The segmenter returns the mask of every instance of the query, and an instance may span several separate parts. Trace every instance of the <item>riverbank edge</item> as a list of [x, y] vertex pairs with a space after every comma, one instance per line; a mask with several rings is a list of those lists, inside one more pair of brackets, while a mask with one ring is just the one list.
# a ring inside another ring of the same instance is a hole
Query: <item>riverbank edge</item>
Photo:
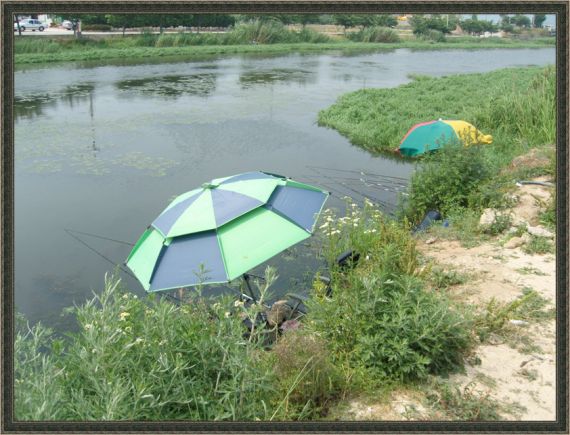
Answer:
[[101, 48], [74, 50], [52, 53], [30, 53], [14, 54], [15, 65], [25, 64], [93, 60], [102, 60], [124, 58], [153, 58], [182, 56], [187, 57], [210, 55], [235, 54], [247, 53], [274, 54], [296, 52], [312, 52], [336, 50], [372, 51], [381, 50], [393, 50], [401, 48], [420, 50], [471, 49], [497, 49], [506, 48], [513, 49], [546, 48], [555, 46], [555, 41], [547, 45], [544, 40], [528, 41], [489, 42], [481, 40], [481, 42], [455, 42], [436, 43], [428, 41], [405, 41], [397, 43], [370, 43], [348, 42], [322, 43], [298, 43], [254, 45], [214, 45], [171, 47], [142, 47], [120, 48]]

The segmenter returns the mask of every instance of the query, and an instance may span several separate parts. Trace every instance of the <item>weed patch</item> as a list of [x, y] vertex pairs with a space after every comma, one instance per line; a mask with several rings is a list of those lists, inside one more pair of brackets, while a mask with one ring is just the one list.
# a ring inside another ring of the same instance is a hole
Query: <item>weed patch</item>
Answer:
[[545, 237], [537, 236], [533, 235], [528, 243], [524, 244], [523, 250], [525, 253], [532, 254], [555, 254], [555, 246], [553, 242], [549, 239]]
[[426, 397], [427, 401], [434, 410], [442, 412], [451, 420], [470, 421], [488, 421], [499, 420], [501, 417], [499, 413], [502, 407], [498, 402], [491, 398], [489, 394], [479, 391], [474, 388], [474, 383], [471, 383], [462, 388], [449, 382], [436, 378], [432, 378], [429, 388], [426, 392]]

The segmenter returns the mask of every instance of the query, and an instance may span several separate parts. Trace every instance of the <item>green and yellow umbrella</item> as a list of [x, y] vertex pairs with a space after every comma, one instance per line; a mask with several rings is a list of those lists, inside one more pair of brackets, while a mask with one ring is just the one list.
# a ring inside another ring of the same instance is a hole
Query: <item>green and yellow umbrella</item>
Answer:
[[311, 185], [297, 182], [285, 177], [263, 172], [250, 172], [214, 180], [179, 196], [156, 218], [138, 240], [125, 263], [148, 292], [162, 291], [203, 284], [224, 283], [233, 280], [291, 246], [311, 236], [316, 222], [329, 193]]
[[488, 144], [492, 142], [492, 136], [483, 134], [471, 124], [465, 121], [459, 120], [442, 120], [437, 120], [420, 123], [413, 126], [406, 134], [402, 140], [398, 149], [401, 154], [407, 156], [412, 157], [441, 148], [445, 143], [459, 143], [466, 146], [478, 144]]

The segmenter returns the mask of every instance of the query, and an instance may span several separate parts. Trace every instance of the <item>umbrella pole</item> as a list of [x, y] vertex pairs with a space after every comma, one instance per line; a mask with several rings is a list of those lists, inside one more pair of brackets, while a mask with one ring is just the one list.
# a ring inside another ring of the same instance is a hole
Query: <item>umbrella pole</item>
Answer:
[[257, 303], [255, 296], [250, 284], [249, 280], [250, 278], [248, 274], [243, 274], [243, 278], [246, 284], [249, 294], [254, 302], [255, 303]]

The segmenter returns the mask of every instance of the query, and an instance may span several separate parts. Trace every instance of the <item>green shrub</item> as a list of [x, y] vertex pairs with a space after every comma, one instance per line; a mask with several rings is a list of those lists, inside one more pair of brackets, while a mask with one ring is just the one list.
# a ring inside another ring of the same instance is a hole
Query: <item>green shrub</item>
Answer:
[[257, 20], [247, 23], [243, 23], [236, 26], [230, 33], [228, 39], [231, 44], [269, 44], [291, 42], [292, 36], [292, 32], [289, 32], [282, 23], [275, 21], [268, 21]]
[[298, 32], [294, 33], [296, 42], [319, 43], [326, 43], [331, 42], [331, 38], [325, 34], [307, 28], [303, 28]]
[[[30, 360], [30, 355], [41, 355], [38, 346], [51, 346], [45, 334], [36, 333], [31, 342], [22, 337], [16, 341], [16, 360], [24, 362], [16, 372], [16, 415], [46, 420], [234, 420], [266, 419], [270, 417], [268, 404], [273, 401], [273, 370], [258, 355], [262, 351], [255, 340], [244, 341], [240, 316], [230, 314], [234, 309], [233, 300], [221, 299], [213, 305], [197, 297], [180, 307], [163, 300], [141, 300], [128, 293], [122, 293], [117, 278], [107, 279], [104, 292], [74, 310], [80, 330], [65, 343], [57, 342], [57, 351], [52, 358]], [[41, 406], [48, 394], [53, 398], [45, 406]], [[42, 380], [49, 379], [48, 388], [42, 385]]]
[[336, 366], [347, 366], [356, 373], [361, 373], [368, 385], [380, 382], [394, 382], [425, 378], [430, 373], [445, 373], [460, 367], [462, 363], [462, 354], [470, 345], [469, 323], [442, 294], [425, 290], [417, 271], [419, 263], [409, 228], [394, 221], [388, 221], [373, 207], [368, 205], [362, 212], [355, 207], [342, 224], [333, 218], [324, 229], [328, 240], [325, 248], [334, 252], [326, 258], [333, 257], [349, 246], [360, 253], [361, 258], [356, 268], [346, 271], [332, 269], [333, 294], [329, 300], [318, 288], [309, 302], [308, 328], [328, 342]]
[[349, 39], [354, 41], [361, 42], [388, 43], [395, 43], [400, 42], [400, 37], [396, 31], [387, 27], [375, 26], [366, 27], [359, 31], [358, 32], [350, 33], [347, 35]]
[[144, 31], [138, 36], [129, 39], [132, 41], [132, 45], [136, 47], [154, 47], [157, 41], [161, 35], [154, 34], [149, 31]]
[[428, 29], [423, 33], [417, 36], [421, 39], [427, 41], [440, 42], [445, 42], [446, 38], [444, 33], [438, 30], [432, 29]]
[[15, 380], [14, 391], [14, 416], [16, 420], [30, 420], [59, 419], [65, 415], [61, 412], [66, 398], [60, 385], [64, 374], [64, 369], [57, 367], [54, 356], [45, 350], [53, 342], [53, 331], [38, 323], [31, 328], [20, 314], [17, 318], [18, 327], [15, 335], [14, 348], [14, 376]]
[[438, 210], [445, 216], [453, 209], [468, 207], [469, 203], [469, 198], [472, 193], [477, 190], [480, 184], [490, 178], [492, 174], [491, 164], [484, 154], [484, 150], [479, 146], [464, 147], [458, 146], [444, 146], [442, 149], [427, 155], [418, 163], [417, 168], [411, 179], [409, 187], [409, 194], [407, 202], [403, 207], [403, 213], [412, 221], [417, 222], [430, 210]]
[[361, 275], [355, 274], [346, 279], [344, 285], [338, 285], [333, 288], [332, 300], [316, 297], [311, 304], [312, 328], [327, 339], [339, 361], [347, 360], [354, 367], [363, 366], [371, 377], [370, 381], [399, 382], [425, 378], [430, 373], [445, 374], [461, 367], [463, 354], [470, 345], [469, 325], [441, 294], [426, 291], [418, 278], [397, 276], [383, 271], [377, 271], [373, 274]]

